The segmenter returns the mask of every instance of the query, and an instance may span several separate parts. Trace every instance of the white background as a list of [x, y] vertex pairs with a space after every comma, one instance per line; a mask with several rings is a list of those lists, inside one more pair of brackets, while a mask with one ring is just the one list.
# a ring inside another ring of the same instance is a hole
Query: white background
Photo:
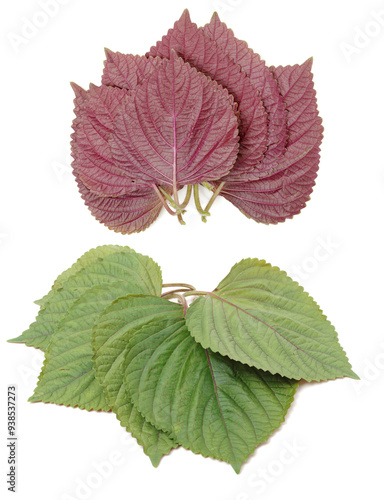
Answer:
[[[238, 500], [292, 498], [296, 500], [382, 498], [384, 397], [383, 273], [384, 110], [384, 2], [340, 0], [336, 2], [223, 0], [220, 5], [208, 0], [177, 1], [70, 0], [59, 6], [55, 15], [26, 42], [18, 46], [11, 43], [10, 34], [21, 36], [25, 18], [32, 21], [42, 9], [37, 0], [1, 3], [1, 136], [2, 142], [0, 244], [1, 274], [1, 462], [1, 496], [6, 490], [5, 479], [6, 461], [6, 388], [9, 383], [18, 385], [18, 498], [48, 500], [130, 498]], [[39, 308], [32, 303], [49, 289], [55, 277], [87, 250], [101, 244], [124, 244], [153, 257], [162, 267], [164, 280], [191, 282], [200, 289], [213, 289], [235, 263], [245, 257], [261, 257], [292, 274], [319, 303], [336, 328], [360, 382], [347, 379], [301, 385], [283, 426], [253, 454], [237, 476], [229, 465], [178, 449], [163, 459], [157, 470], [111, 414], [100, 414], [46, 404], [26, 403], [35, 385], [42, 359], [38, 351], [21, 345], [5, 344], [5, 340], [19, 335], [32, 322]], [[208, 22], [213, 11], [221, 7], [222, 19], [271, 65], [296, 64], [314, 55], [313, 69], [320, 113], [325, 129], [319, 174], [313, 195], [303, 213], [278, 226], [264, 226], [247, 219], [225, 199], [217, 200], [207, 225], [200, 222], [192, 203], [184, 228], [165, 212], [145, 233], [128, 236], [113, 233], [97, 222], [83, 205], [70, 172], [68, 155], [73, 96], [69, 80], [86, 87], [91, 81], [99, 85], [105, 48], [141, 55], [171, 27], [186, 6], [199, 26]], [[111, 465], [109, 476], [97, 481], [95, 465], [111, 460], [111, 454], [121, 456], [118, 464]], [[88, 481], [93, 485], [88, 491], [75, 490]], [[380, 12], [383, 24], [371, 23]]]

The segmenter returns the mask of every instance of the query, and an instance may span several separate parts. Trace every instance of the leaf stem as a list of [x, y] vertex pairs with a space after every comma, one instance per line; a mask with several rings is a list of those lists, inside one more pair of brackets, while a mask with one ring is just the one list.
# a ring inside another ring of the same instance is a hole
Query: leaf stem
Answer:
[[169, 292], [168, 294], [164, 294], [164, 298], [170, 299], [174, 298], [178, 299], [179, 303], [183, 306], [183, 316], [185, 317], [188, 307], [187, 301], [186, 300], [184, 296], [177, 293]]
[[154, 184], [152, 184], [152, 186], [156, 193], [160, 201], [169, 214], [175, 216], [173, 215], [177, 215], [177, 212], [173, 211], [169, 206], [163, 196], [158, 187]]
[[208, 213], [214, 202], [222, 190], [225, 184], [225, 181], [222, 181], [214, 192], [206, 207], [204, 211]]
[[171, 195], [170, 195], [160, 186], [158, 186], [159, 191], [160, 191], [163, 196], [170, 204], [176, 211], [177, 207], [174, 200]]
[[167, 298], [167, 297], [176, 293], [182, 292], [186, 292], [190, 291], [190, 289], [182, 288], [176, 288], [172, 290], [167, 292], [162, 293], [161, 296], [163, 298]]
[[199, 184], [194, 184], [193, 186], [194, 200], [196, 208], [200, 215], [204, 216], [209, 215], [203, 209], [200, 202], [199, 191]]
[[214, 189], [215, 188], [206, 181], [203, 181], [202, 185], [210, 191], [213, 191]]
[[180, 209], [180, 210], [185, 208], [189, 202], [191, 197], [192, 189], [192, 185], [188, 185], [186, 195], [184, 200], [183, 203], [178, 206], [176, 205], [175, 201], [172, 197], [172, 196], [167, 193], [161, 186], [158, 187], [163, 196], [164, 196], [175, 210]]
[[[210, 215], [209, 211], [217, 197], [220, 193], [225, 185], [225, 181], [222, 181], [219, 185], [214, 191], [214, 192], [204, 210], [202, 207], [200, 202], [199, 193], [199, 185], [197, 184], [194, 185], [194, 197], [196, 208], [201, 215], [203, 223], [207, 221], [206, 217]], [[212, 192], [212, 187], [205, 182], [203, 185]]]
[[[185, 225], [185, 223], [182, 217], [182, 213], [185, 211], [180, 207], [178, 197], [175, 201], [160, 185], [159, 187], [153, 184], [153, 186], [161, 201], [163, 205], [166, 209], [171, 215], [177, 215], [178, 221], [179, 219], [180, 224]], [[167, 204], [164, 198], [166, 199], [175, 210], [175, 211], [171, 210], [171, 209]], [[187, 202], [188, 203], [189, 199]]]
[[181, 225], [185, 225], [186, 224], [182, 217], [182, 215], [179, 211], [179, 213], [177, 213], [177, 217], [179, 222]]
[[178, 287], [182, 287], [187, 288], [191, 290], [195, 290], [195, 287], [189, 284], [183, 283], [166, 283], [168, 284], [163, 284], [162, 287], [165, 288]]
[[188, 204], [190, 200], [192, 192], [192, 185], [188, 185], [187, 188], [187, 190], [185, 198], [183, 202], [179, 207], [180, 209], [184, 209]]

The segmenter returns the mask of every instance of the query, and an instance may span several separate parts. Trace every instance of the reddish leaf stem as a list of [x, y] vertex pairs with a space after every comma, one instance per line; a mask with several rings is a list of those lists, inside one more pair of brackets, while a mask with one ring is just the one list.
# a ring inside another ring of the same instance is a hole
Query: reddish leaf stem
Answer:
[[173, 211], [169, 206], [163, 196], [158, 187], [154, 184], [152, 184], [152, 186], [156, 193], [159, 199], [164, 207], [170, 215], [177, 215], [177, 212]]

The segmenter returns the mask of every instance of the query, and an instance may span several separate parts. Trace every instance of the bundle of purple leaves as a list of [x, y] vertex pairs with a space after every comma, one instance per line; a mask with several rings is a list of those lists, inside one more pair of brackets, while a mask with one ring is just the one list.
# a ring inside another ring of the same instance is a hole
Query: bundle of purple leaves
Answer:
[[[193, 194], [196, 206], [204, 221], [215, 199], [220, 195], [227, 199], [248, 217], [265, 224], [282, 222], [300, 212], [310, 197], [317, 173], [323, 128], [318, 113], [311, 71], [312, 59], [300, 65], [269, 67], [242, 41], [238, 40], [215, 13], [209, 23], [200, 29], [192, 22], [187, 9], [169, 32], [144, 57], [107, 51], [101, 86], [90, 85], [88, 92], [72, 83], [76, 96], [72, 140], [73, 170], [82, 198], [96, 219], [117, 232], [130, 233], [146, 229], [158, 216], [163, 207], [183, 223], [182, 216]], [[200, 185], [212, 191], [210, 202], [203, 209], [199, 197]], [[186, 186], [185, 199], [181, 201], [179, 191]]]

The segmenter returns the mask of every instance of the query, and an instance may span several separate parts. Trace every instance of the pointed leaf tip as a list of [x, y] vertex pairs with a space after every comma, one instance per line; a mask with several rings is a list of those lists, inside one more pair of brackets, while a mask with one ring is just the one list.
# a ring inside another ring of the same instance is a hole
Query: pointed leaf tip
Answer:
[[189, 21], [191, 21], [190, 14], [188, 8], [185, 8], [180, 18], [180, 20], [183, 19]]
[[41, 398], [39, 398], [34, 395], [33, 395], [29, 397], [27, 401], [30, 402], [34, 403], [39, 402], [41, 402]]
[[189, 11], [188, 9], [185, 9], [182, 14], [178, 21], [176, 21], [175, 25], [176, 27], [177, 23], [181, 23], [185, 25], [191, 25], [192, 23]]
[[179, 58], [179, 56], [176, 51], [175, 49], [171, 48], [170, 55], [170, 60], [173, 61], [174, 61], [174, 60]]
[[112, 61], [113, 59], [114, 52], [111, 50], [105, 47], [104, 50], [106, 58], [108, 61]]
[[74, 92], [76, 97], [77, 97], [87, 92], [81, 87], [77, 84], [73, 82], [70, 82], [70, 84]]
[[303, 66], [309, 66], [307, 67], [311, 70], [313, 63], [313, 56], [312, 56], [306, 60], [303, 64]]
[[233, 469], [236, 473], [237, 474], [241, 473], [240, 472], [241, 466], [243, 464], [239, 463], [241, 464], [235, 463], [231, 463], [231, 465]]
[[217, 12], [215, 11], [212, 16], [211, 18], [211, 22], [215, 21], [220, 22], [220, 18]]
[[162, 457], [163, 457], [163, 454], [159, 453], [157, 454], [156, 454], [149, 456], [150, 459], [153, 467], [157, 468], [160, 462]]
[[7, 340], [8, 343], [22, 343], [23, 341], [22, 336], [20, 336], [10, 339]]

